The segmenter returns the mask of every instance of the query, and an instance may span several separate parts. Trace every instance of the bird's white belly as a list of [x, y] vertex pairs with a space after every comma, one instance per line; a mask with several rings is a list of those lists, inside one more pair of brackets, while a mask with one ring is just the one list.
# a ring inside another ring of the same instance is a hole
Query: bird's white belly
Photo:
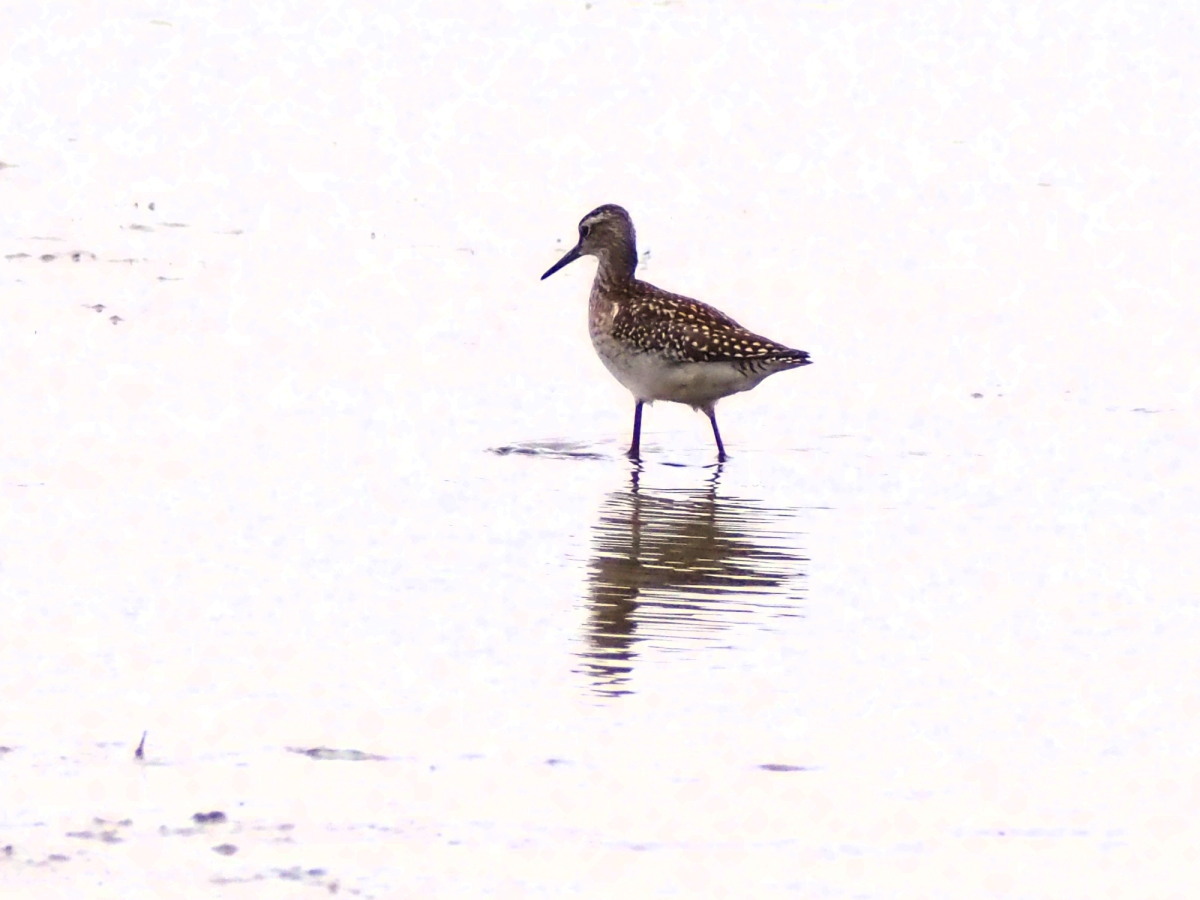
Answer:
[[709, 407], [722, 397], [754, 387], [765, 377], [767, 373], [747, 375], [730, 363], [722, 362], [702, 363], [670, 362], [653, 353], [631, 352], [625, 348], [618, 348], [607, 342], [596, 341], [597, 353], [613, 376], [639, 400], [650, 401], [658, 400], [682, 403], [699, 408]]

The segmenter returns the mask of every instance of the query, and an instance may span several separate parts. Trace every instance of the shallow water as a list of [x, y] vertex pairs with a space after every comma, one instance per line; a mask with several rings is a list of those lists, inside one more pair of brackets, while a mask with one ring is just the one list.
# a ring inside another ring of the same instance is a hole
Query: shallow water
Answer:
[[[725, 8], [719, 28], [688, 4], [423, 8], [393, 17], [367, 9], [305, 16], [238, 7], [55, 17], [35, 10], [10, 14], [9, 82], [21, 85], [0, 177], [11, 213], [1, 228], [5, 445], [0, 456], [0, 589], [2, 599], [0, 885], [12, 896], [226, 896], [333, 889], [353, 895], [1007, 897], [1188, 896], [1196, 836], [1193, 746], [1198, 538], [1195, 226], [1187, 204], [1196, 113], [1178, 86], [1193, 69], [1182, 9], [1067, 8], [963, 20], [950, 4], [914, 18], [889, 9], [764, 3]], [[590, 261], [539, 282], [586, 211], [604, 201], [628, 205], [640, 230], [643, 278], [718, 304], [756, 330], [812, 353], [816, 365], [776, 376], [719, 408], [731, 460], [717, 466], [706, 419], [678, 406], [647, 408], [641, 464], [625, 459], [633, 404], [593, 357], [584, 320]]]

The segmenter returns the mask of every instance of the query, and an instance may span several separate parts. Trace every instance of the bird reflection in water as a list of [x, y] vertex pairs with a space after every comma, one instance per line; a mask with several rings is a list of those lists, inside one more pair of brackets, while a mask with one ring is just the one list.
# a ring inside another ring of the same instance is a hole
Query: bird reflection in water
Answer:
[[798, 552], [795, 510], [773, 509], [753, 500], [719, 495], [720, 465], [704, 485], [685, 488], [648, 488], [642, 484], [641, 464], [633, 465], [630, 488], [610, 493], [603, 503], [593, 530], [593, 553], [588, 565], [589, 613], [582, 666], [598, 693], [615, 697], [632, 692], [629, 686], [638, 642], [649, 641], [663, 649], [675, 650], [715, 640], [724, 629], [770, 617], [797, 616], [806, 559]]

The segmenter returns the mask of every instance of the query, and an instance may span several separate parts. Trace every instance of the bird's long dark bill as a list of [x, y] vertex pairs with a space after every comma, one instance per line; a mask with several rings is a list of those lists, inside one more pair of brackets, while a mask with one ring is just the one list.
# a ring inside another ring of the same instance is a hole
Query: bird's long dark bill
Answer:
[[577, 245], [570, 250], [556, 263], [540, 277], [542, 281], [581, 256], [580, 247]]

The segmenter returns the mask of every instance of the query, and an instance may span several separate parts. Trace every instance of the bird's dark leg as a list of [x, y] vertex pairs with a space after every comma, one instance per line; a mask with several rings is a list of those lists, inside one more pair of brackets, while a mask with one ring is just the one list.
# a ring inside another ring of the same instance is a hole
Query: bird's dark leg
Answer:
[[718, 462], [724, 463], [727, 459], [722, 439], [719, 431], [715, 414], [715, 409], [707, 409], [705, 411], [712, 425], [712, 428], [718, 451]]
[[638, 400], [635, 407], [635, 412], [631, 445], [628, 454], [629, 458], [633, 460], [640, 460], [640, 436], [642, 412], [644, 401]]

